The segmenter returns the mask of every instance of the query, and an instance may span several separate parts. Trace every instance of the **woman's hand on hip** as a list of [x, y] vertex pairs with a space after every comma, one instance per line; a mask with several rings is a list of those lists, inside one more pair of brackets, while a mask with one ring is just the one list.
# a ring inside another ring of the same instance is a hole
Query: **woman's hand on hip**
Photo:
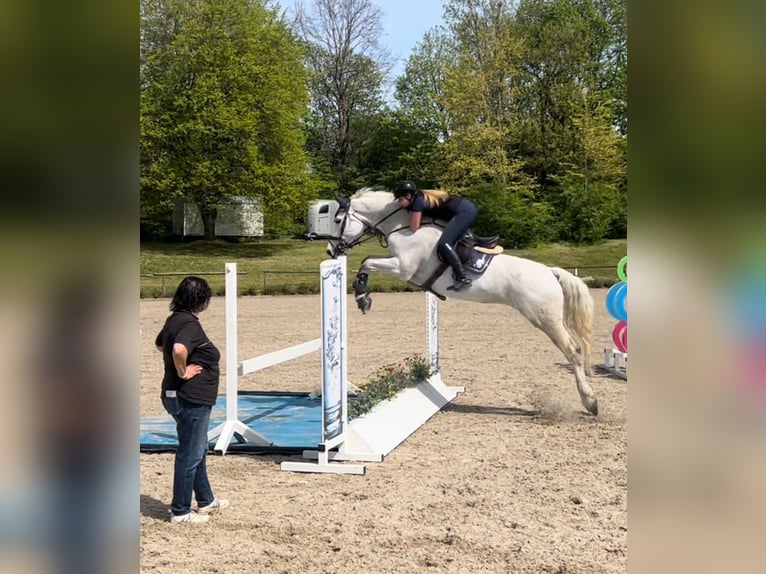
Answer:
[[195, 364], [187, 364], [183, 373], [179, 375], [182, 380], [188, 380], [192, 378], [198, 374], [202, 372], [203, 369], [201, 365]]

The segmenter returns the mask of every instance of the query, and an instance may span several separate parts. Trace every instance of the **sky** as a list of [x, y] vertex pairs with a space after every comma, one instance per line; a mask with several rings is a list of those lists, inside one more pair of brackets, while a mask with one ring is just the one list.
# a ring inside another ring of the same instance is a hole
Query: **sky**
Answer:
[[[404, 72], [406, 61], [415, 45], [421, 41], [425, 32], [442, 23], [443, 0], [372, 0], [373, 4], [379, 8], [383, 14], [382, 22], [383, 32], [381, 39], [382, 45], [388, 48], [395, 63], [392, 73], [392, 79], [400, 75]], [[294, 6], [296, 0], [278, 0], [280, 4], [289, 10]], [[312, 0], [302, 0], [307, 8], [312, 4]]]
[[443, 0], [372, 0], [383, 11], [383, 37], [381, 38], [383, 45], [387, 46], [396, 62], [393, 73], [395, 78], [403, 73], [406, 61], [415, 45], [421, 41], [425, 32], [442, 23], [442, 16]]

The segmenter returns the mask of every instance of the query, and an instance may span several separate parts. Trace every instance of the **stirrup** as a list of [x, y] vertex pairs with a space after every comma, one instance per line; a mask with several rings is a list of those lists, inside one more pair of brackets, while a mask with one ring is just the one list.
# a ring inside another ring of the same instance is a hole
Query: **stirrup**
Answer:
[[446, 289], [454, 291], [459, 291], [465, 288], [470, 286], [472, 284], [472, 280], [468, 277], [464, 277], [462, 278], [455, 278], [452, 286], [451, 286]]

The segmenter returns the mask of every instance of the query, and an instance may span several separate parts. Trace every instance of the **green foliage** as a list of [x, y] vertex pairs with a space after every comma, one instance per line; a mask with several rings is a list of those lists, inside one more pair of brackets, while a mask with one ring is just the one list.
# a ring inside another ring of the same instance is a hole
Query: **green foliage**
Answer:
[[536, 202], [529, 186], [520, 186], [513, 187], [504, 185], [500, 182], [478, 184], [464, 191], [464, 195], [475, 201], [480, 208], [474, 228], [479, 235], [489, 235], [498, 234], [502, 245], [509, 248], [523, 248], [537, 245], [543, 242], [551, 241], [555, 236], [554, 222], [550, 206], [543, 202]]
[[232, 194], [261, 199], [268, 238], [303, 234], [309, 200], [372, 185], [390, 187], [404, 178], [471, 196], [481, 208], [475, 230], [483, 234], [499, 234], [507, 247], [535, 246], [551, 241], [596, 242], [627, 236], [627, 53], [626, 0], [444, 0], [444, 26], [427, 31], [410, 56], [403, 75], [395, 81], [396, 109], [384, 103], [383, 86], [389, 63], [379, 44], [382, 12], [369, 0], [317, 0], [298, 14], [292, 31], [269, 3], [240, 0], [141, 0], [141, 238], [164, 238], [170, 230], [172, 202], [178, 197], [196, 201], [210, 222], [217, 206]]
[[406, 64], [404, 74], [396, 80], [395, 96], [400, 105], [401, 110], [411, 122], [441, 141], [445, 141], [449, 136], [450, 117], [446, 105], [446, 75], [448, 70], [455, 65], [457, 56], [451, 39], [443, 30], [433, 29], [426, 32], [422, 41], [416, 45]]
[[619, 196], [614, 187], [602, 182], [595, 182], [585, 185], [581, 177], [570, 175], [562, 180], [562, 197], [565, 205], [560, 220], [560, 236], [563, 240], [581, 243], [592, 243], [604, 238], [619, 214]]
[[401, 179], [411, 179], [419, 181], [423, 186], [434, 186], [442, 174], [432, 172], [433, 166], [438, 165], [433, 156], [438, 153], [438, 143], [432, 134], [422, 128], [420, 124], [398, 111], [387, 112], [362, 118], [358, 122], [360, 128], [359, 133], [364, 133], [367, 137], [356, 146], [355, 162], [358, 166], [358, 174], [356, 180], [352, 182], [352, 189], [373, 185], [391, 188]]
[[[552, 240], [595, 242], [607, 237], [624, 237], [627, 231], [626, 103], [625, 78], [625, 0], [523, 0], [518, 3], [507, 0], [448, 0], [445, 4], [445, 29], [434, 36], [428, 34], [409, 59], [405, 79], [398, 92], [405, 113], [440, 119], [442, 152], [431, 157], [443, 159], [443, 170], [438, 182], [447, 189], [465, 192], [483, 208], [476, 227], [484, 233], [497, 233], [514, 246], [534, 245]], [[441, 58], [439, 74], [429, 75], [428, 55]], [[437, 117], [427, 104], [429, 95], [442, 106]]]
[[172, 207], [169, 203], [164, 202], [159, 204], [149, 203], [141, 205], [140, 222], [140, 237], [141, 241], [156, 241], [171, 237], [173, 232]]
[[626, 136], [628, 131], [627, 99], [627, 4], [624, 0], [599, 0], [593, 4], [603, 24], [596, 34], [595, 49], [591, 60], [598, 64], [596, 72], [598, 91], [608, 103], [613, 112], [613, 123], [618, 129], [621, 135]]
[[348, 402], [349, 420], [366, 414], [382, 401], [392, 398], [402, 390], [414, 386], [427, 379], [430, 374], [430, 365], [421, 355], [405, 358], [404, 365], [398, 364], [387, 365], [379, 369], [367, 378], [366, 382], [362, 386], [362, 391], [352, 400]]
[[200, 1], [174, 0], [142, 0], [142, 16], [140, 128], [141, 134], [141, 199], [143, 220], [156, 222], [156, 215], [166, 213], [177, 197], [192, 201], [199, 205], [207, 237], [212, 238], [215, 209], [233, 195], [259, 198], [266, 229], [274, 233], [288, 231], [296, 218], [304, 214], [308, 201], [316, 195], [316, 184], [307, 172], [300, 121], [308, 103], [301, 47], [293, 40], [290, 30], [273, 9], [246, 0]]
[[573, 130], [578, 137], [570, 160], [564, 165], [563, 174], [559, 180], [561, 192], [559, 199], [561, 216], [560, 238], [564, 240], [590, 243], [604, 238], [617, 221], [626, 217], [624, 194], [620, 194], [620, 187], [625, 181], [625, 140], [610, 124], [608, 107], [598, 102], [592, 103], [588, 97], [583, 96], [583, 107], [585, 111], [572, 118]]

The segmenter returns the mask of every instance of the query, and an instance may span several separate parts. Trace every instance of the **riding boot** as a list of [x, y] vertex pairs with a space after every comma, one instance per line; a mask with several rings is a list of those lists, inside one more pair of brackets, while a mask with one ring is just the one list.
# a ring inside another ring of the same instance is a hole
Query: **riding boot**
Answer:
[[458, 255], [449, 244], [444, 244], [440, 246], [440, 252], [445, 262], [449, 264], [453, 269], [454, 281], [453, 285], [447, 289], [458, 291], [471, 285], [471, 280], [467, 275], [463, 267]]

